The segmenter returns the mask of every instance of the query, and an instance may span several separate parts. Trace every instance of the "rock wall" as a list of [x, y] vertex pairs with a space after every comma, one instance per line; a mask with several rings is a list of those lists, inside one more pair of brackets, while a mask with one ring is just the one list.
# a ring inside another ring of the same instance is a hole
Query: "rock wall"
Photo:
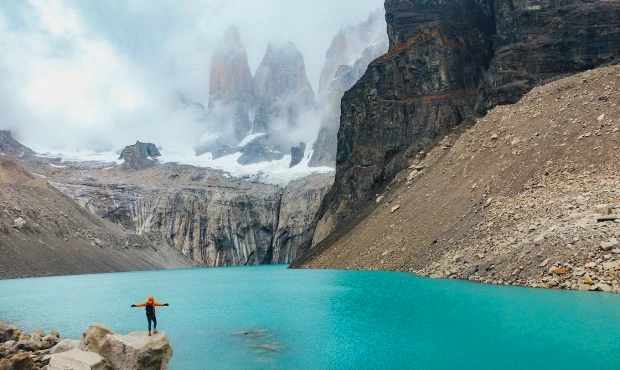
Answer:
[[273, 253], [271, 263], [289, 263], [295, 259], [301, 247], [311, 241], [313, 232], [312, 225], [312, 221], [319, 206], [323, 198], [329, 189], [329, 184], [333, 183], [333, 173], [310, 176], [290, 183], [283, 191], [278, 222], [278, 228], [274, 238]]
[[[283, 188], [271, 185], [221, 179], [192, 184], [184, 183], [182, 178], [175, 177], [176, 184], [164, 181], [156, 186], [137, 184], [130, 179], [108, 181], [90, 181], [54, 182], [55, 186], [90, 211], [133, 232], [163, 241], [193, 260], [212, 266], [244, 265], [278, 263], [289, 263], [296, 255], [298, 246], [312, 237], [304, 227], [304, 220], [312, 219], [323, 196], [332, 182], [328, 175], [312, 175]], [[142, 171], [144, 179], [162, 177], [162, 166]], [[201, 177], [195, 173], [189, 177]], [[169, 167], [164, 173], [171, 174]]]
[[544, 1], [493, 1], [461, 0], [455, 1], [385, 0], [387, 28], [391, 46], [388, 53], [371, 64], [363, 77], [343, 96], [336, 163], [337, 167], [334, 186], [323, 202], [315, 222], [317, 226], [313, 243], [318, 243], [339, 227], [350, 221], [353, 214], [361, 209], [403, 169], [422, 150], [433, 145], [454, 127], [497, 105], [514, 102], [531, 88], [551, 79], [616, 61], [620, 45], [620, 2]]

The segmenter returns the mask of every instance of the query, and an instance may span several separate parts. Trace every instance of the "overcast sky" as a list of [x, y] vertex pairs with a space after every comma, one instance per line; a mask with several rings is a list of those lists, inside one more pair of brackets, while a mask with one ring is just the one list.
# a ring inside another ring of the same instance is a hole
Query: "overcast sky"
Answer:
[[192, 100], [206, 105], [208, 94], [209, 64], [212, 52], [226, 29], [233, 24], [239, 26], [242, 40], [247, 50], [252, 72], [258, 67], [268, 42], [292, 41], [304, 55], [309, 79], [316, 93], [321, 66], [331, 40], [341, 27], [365, 20], [372, 11], [383, 6], [383, 0], [194, 0], [173, 1], [145, 0], [65, 0], [51, 1], [29, 0], [2, 0], [0, 6], [0, 129], [11, 129], [19, 139], [36, 147], [109, 147], [115, 150], [136, 140], [156, 142], [160, 145], [184, 145], [202, 131], [190, 112], [178, 110], [174, 97], [180, 93]]

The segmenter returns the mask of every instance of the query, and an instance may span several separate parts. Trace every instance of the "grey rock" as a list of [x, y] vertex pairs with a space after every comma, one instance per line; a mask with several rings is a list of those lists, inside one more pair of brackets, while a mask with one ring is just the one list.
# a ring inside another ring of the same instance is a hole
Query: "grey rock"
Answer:
[[305, 150], [306, 148], [306, 144], [302, 142], [298, 145], [291, 148], [291, 162], [289, 166], [289, 167], [293, 167], [300, 163], [304, 157]]
[[147, 370], [167, 370], [169, 366], [169, 362], [173, 354], [173, 350], [165, 333], [159, 331], [156, 335], [149, 336], [145, 333], [132, 333], [125, 335], [112, 334], [106, 336], [101, 351], [102, 355], [105, 360], [113, 369], [124, 370], [136, 369]]
[[618, 240], [614, 238], [611, 238], [610, 240], [603, 242], [600, 243], [600, 249], [604, 251], [609, 251], [613, 249], [617, 246], [618, 246]]
[[143, 143], [136, 140], [136, 144], [127, 146], [122, 150], [119, 159], [124, 159], [123, 168], [127, 169], [138, 170], [152, 166], [156, 163], [157, 159], [161, 154], [155, 145], [151, 143]]
[[106, 335], [115, 333], [112, 330], [105, 326], [101, 324], [97, 323], [93, 323], [83, 332], [82, 339], [80, 343], [78, 348], [83, 351], [87, 351], [94, 352], [100, 354], [100, 350], [105, 340]]

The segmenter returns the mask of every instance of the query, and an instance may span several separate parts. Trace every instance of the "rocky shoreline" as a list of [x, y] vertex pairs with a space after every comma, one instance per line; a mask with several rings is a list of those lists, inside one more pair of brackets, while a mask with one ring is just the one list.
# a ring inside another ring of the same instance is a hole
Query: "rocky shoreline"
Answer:
[[56, 330], [46, 334], [40, 330], [36, 330], [29, 334], [25, 334], [17, 327], [0, 322], [0, 370], [37, 370], [86, 369], [100, 370], [135, 369], [166, 370], [173, 352], [172, 348], [165, 333], [160, 332], [150, 337], [145, 333], [132, 333], [125, 335], [116, 334], [110, 329], [101, 324], [94, 323], [83, 332], [82, 340], [60, 339], [60, 335]]

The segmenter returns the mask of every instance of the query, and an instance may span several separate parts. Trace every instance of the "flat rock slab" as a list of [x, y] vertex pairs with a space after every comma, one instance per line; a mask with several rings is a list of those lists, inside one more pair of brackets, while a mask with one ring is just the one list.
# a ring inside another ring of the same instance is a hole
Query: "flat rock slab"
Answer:
[[49, 364], [49, 370], [65, 370], [69, 369], [76, 370], [105, 370], [109, 369], [105, 365], [103, 357], [93, 352], [83, 351], [78, 348], [62, 353], [52, 355]]

